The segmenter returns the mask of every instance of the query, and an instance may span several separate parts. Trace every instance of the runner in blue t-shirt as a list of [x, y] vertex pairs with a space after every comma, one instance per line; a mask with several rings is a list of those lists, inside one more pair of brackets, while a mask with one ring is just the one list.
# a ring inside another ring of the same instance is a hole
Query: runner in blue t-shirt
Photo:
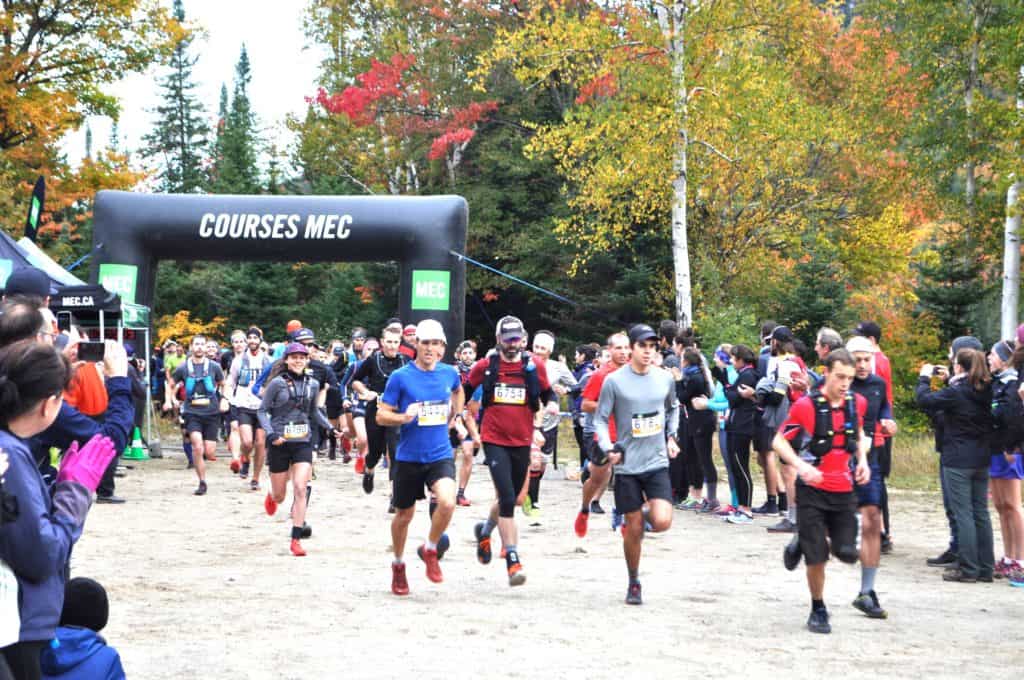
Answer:
[[395, 595], [407, 595], [409, 591], [403, 556], [409, 525], [414, 515], [416, 500], [425, 498], [424, 487], [429, 489], [437, 501], [427, 541], [417, 549], [418, 556], [425, 562], [427, 577], [436, 584], [443, 580], [438, 559], [438, 545], [451, 519], [455, 505], [455, 474], [449, 432], [453, 418], [463, 410], [464, 396], [459, 375], [454, 367], [440, 362], [446, 350], [446, 338], [439, 322], [427, 319], [417, 325], [417, 355], [415, 361], [392, 373], [379, 400], [376, 415], [377, 424], [384, 427], [400, 426], [401, 432], [394, 462], [394, 504], [396, 511], [391, 528], [394, 552], [392, 590]]

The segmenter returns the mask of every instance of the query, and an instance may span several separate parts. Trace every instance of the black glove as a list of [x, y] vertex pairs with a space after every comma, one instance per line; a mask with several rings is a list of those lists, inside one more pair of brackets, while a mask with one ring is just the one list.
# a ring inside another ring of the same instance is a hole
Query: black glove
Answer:
[[598, 466], [605, 466], [608, 462], [609, 453], [618, 452], [622, 455], [622, 463], [625, 459], [625, 450], [618, 444], [614, 444], [611, 449], [606, 451], [601, 449], [601, 447], [596, 445], [591, 449], [591, 462]]

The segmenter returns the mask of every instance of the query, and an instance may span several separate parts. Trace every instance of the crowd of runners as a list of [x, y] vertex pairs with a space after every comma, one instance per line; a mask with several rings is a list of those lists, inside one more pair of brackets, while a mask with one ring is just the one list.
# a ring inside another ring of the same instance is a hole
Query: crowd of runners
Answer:
[[[232, 333], [229, 351], [198, 335], [182, 346], [169, 341], [154, 354], [152, 386], [165, 415], [178, 421], [197, 497], [229, 486], [228, 478], [209, 479], [219, 440], [227, 440], [231, 471], [272, 516], [290, 495], [290, 553], [305, 557], [313, 529], [307, 520], [317, 464], [351, 464], [367, 495], [386, 483], [392, 537], [391, 590], [400, 597], [410, 592], [405, 560], [409, 529], [418, 501], [426, 501], [430, 530], [414, 550], [430, 582], [443, 582], [441, 561], [452, 542], [446, 532], [457, 508], [480, 513], [473, 529], [477, 560], [488, 565], [497, 551], [513, 588], [528, 582], [515, 514], [539, 513], [543, 475], [558, 455], [559, 429], [572, 426], [579, 457], [562, 452], [580, 485], [580, 510], [563, 525], [584, 541], [595, 515], [605, 515], [622, 535], [627, 604], [641, 605], [640, 561], [645, 534], [668, 531], [678, 511], [722, 520], [723, 531], [740, 531], [760, 520], [767, 531], [792, 536], [781, 549], [785, 569], [804, 563], [812, 608], [806, 626], [819, 634], [832, 630], [824, 600], [825, 566], [832, 555], [844, 563], [860, 563], [861, 585], [851, 605], [873, 619], [888, 617], [875, 589], [882, 557], [893, 548], [887, 488], [897, 427], [892, 410], [892, 375], [877, 323], [862, 321], [848, 337], [823, 327], [809, 352], [788, 328], [769, 322], [761, 327], [762, 346], [728, 345], [702, 349], [694, 332], [667, 320], [655, 327], [638, 323], [597, 343], [576, 346], [571, 369], [548, 330], [529, 332], [517, 317], [505, 316], [482, 347], [467, 339], [452, 348], [440, 322], [428, 318], [412, 326], [393, 318], [375, 335], [356, 327], [348, 338], [323, 341], [295, 319], [274, 339], [255, 326]], [[21, 626], [16, 641], [0, 629], [4, 663], [19, 677], [39, 677], [40, 664], [56, 663], [51, 642], [60, 631], [68, 559], [95, 494], [97, 502], [124, 503], [113, 492], [118, 453], [127, 447], [144, 381], [129, 349], [111, 340], [103, 344], [102, 361], [84, 361], [85, 331], [59, 329], [48, 307], [48, 281], [32, 269], [11, 276], [0, 313], [0, 606], [15, 609]], [[1021, 509], [1024, 325], [1015, 338], [1000, 340], [986, 354], [976, 337], [958, 337], [949, 348], [948, 365], [923, 365], [914, 396], [934, 422], [950, 541], [941, 554], [927, 560], [947, 582], [974, 583], [1001, 580], [1024, 587], [1024, 516]], [[474, 509], [465, 493], [480, 453], [490, 477], [488, 505]], [[999, 517], [1004, 555], [997, 562], [988, 505], [990, 492]], [[754, 453], [764, 477], [764, 500], [756, 505], [750, 461]], [[720, 481], [716, 450], [727, 475]]]
[[[263, 508], [272, 516], [292, 488], [290, 552], [302, 557], [312, 530], [306, 520], [313, 466], [318, 458], [352, 463], [367, 495], [374, 491], [378, 469], [387, 468], [393, 544], [392, 591], [399, 596], [410, 592], [404, 562], [408, 528], [418, 500], [427, 500], [431, 530], [416, 551], [430, 581], [442, 581], [440, 562], [450, 543], [446, 530], [456, 507], [471, 506], [465, 492], [479, 453], [490, 474], [495, 498], [474, 528], [478, 561], [490, 563], [495, 528], [511, 586], [526, 583], [514, 512], [538, 513], [542, 476], [557, 454], [559, 425], [570, 419], [577, 446], [581, 501], [572, 529], [582, 540], [610, 485], [609, 520], [622, 534], [628, 581], [626, 603], [642, 603], [639, 567], [643, 534], [669, 530], [675, 511], [689, 511], [741, 527], [763, 517], [767, 532], [792, 535], [782, 554], [786, 569], [805, 562], [812, 605], [808, 627], [817, 633], [831, 630], [823, 600], [824, 566], [830, 556], [860, 565], [862, 585], [852, 605], [871, 618], [887, 618], [875, 588], [881, 556], [893, 549], [886, 480], [892, 469], [893, 416], [891, 371], [877, 323], [862, 321], [845, 341], [836, 330], [822, 328], [810, 353], [787, 327], [765, 322], [760, 347], [723, 344], [704, 355], [692, 330], [664, 320], [656, 329], [640, 323], [599, 343], [576, 346], [572, 368], [554, 355], [556, 335], [544, 329], [530, 335], [520, 320], [510, 316], [498, 321], [494, 339], [481, 353], [471, 339], [454, 346], [447, 365], [448, 339], [436, 320], [406, 325], [392, 318], [376, 337], [357, 327], [348, 339], [322, 342], [298, 321], [289, 322], [284, 339], [268, 344], [259, 328], [233, 332], [229, 351], [202, 337], [192, 338], [187, 355], [168, 342], [159, 358], [165, 412], [180, 412], [185, 453], [198, 478], [197, 496], [208, 492], [204, 459], [212, 459], [218, 438], [227, 437], [232, 470], [259, 492], [264, 465], [270, 481]], [[1022, 411], [1017, 372], [1024, 360], [1017, 338], [999, 343], [986, 355], [974, 337], [954, 341], [948, 367], [923, 366], [917, 401], [935, 422], [951, 545], [928, 564], [945, 568], [943, 579], [972, 583], [1002, 578], [1024, 587], [1024, 520], [1020, 503]], [[990, 478], [1007, 554], [994, 562], [991, 525], [978, 482]], [[753, 453], [764, 476], [764, 501], [755, 506], [750, 463]], [[727, 475], [720, 485], [716, 448]]]

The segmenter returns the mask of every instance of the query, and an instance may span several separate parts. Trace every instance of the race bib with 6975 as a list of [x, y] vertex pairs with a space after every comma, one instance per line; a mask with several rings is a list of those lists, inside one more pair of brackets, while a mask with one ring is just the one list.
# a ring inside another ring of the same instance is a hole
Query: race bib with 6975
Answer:
[[437, 401], [425, 401], [420, 403], [420, 409], [417, 421], [417, 424], [422, 427], [427, 426], [447, 425], [449, 417], [450, 405], [450, 401], [446, 400], [439, 400]]
[[495, 386], [494, 395], [494, 403], [502, 404], [521, 405], [526, 404], [526, 387], [522, 385], [511, 385], [504, 383], [499, 383]]
[[309, 428], [307, 423], [288, 423], [284, 426], [283, 437], [287, 440], [303, 439], [309, 436]]
[[632, 437], [636, 438], [649, 437], [662, 433], [664, 416], [657, 412], [643, 414], [633, 414], [631, 417], [631, 425]]

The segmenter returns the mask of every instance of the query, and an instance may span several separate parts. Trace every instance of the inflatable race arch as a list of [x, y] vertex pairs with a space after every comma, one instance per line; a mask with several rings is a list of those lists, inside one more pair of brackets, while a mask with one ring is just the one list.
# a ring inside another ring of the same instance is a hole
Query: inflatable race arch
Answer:
[[456, 196], [407, 197], [377, 196], [260, 196], [145, 194], [115, 191], [99, 191], [94, 206], [92, 279], [129, 302], [152, 307], [157, 262], [162, 259], [220, 261], [307, 261], [311, 262], [398, 261], [400, 273], [398, 316], [407, 324], [431, 317], [441, 322], [448, 338], [449, 352], [463, 336], [465, 307], [465, 264], [450, 251], [465, 252], [469, 208], [463, 198]]

